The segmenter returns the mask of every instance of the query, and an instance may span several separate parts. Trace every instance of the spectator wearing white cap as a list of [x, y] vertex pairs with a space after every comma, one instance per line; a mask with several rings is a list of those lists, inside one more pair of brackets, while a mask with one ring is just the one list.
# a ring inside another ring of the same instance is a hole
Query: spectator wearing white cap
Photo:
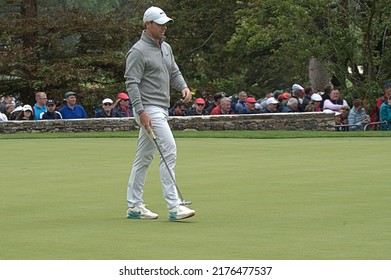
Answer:
[[34, 120], [34, 115], [32, 107], [29, 105], [24, 105], [22, 108], [22, 109], [16, 119], [19, 120]]
[[315, 93], [311, 95], [311, 100], [307, 106], [306, 105], [305, 112], [318, 112], [322, 111], [320, 104], [321, 104], [322, 100], [321, 94]]
[[[267, 99], [271, 97], [275, 97], [279, 94], [280, 94], [284, 91], [277, 90], [274, 92], [269, 92], [265, 94], [264, 98], [259, 99], [259, 100], [256, 102], [260, 104], [260, 110], [263, 111], [266, 106]], [[275, 95], [276, 93], [276, 96]], [[290, 94], [289, 95], [290, 97]]]
[[9, 116], [7, 116], [8, 118], [8, 120], [16, 120], [20, 113], [23, 109], [23, 106], [19, 106], [21, 105], [17, 106], [10, 112]]
[[277, 107], [279, 103], [274, 97], [269, 97], [266, 101], [266, 105], [261, 112], [262, 113], [277, 113]]
[[[292, 97], [297, 99], [298, 103], [297, 111], [303, 112], [305, 108], [305, 106], [309, 103], [305, 104], [304, 102], [305, 98], [305, 90], [302, 86], [298, 84], [294, 84], [293, 86], [292, 84]], [[286, 106], [287, 105], [283, 106], [286, 107]]]
[[342, 122], [341, 118], [341, 114], [340, 112], [336, 112], [329, 109], [325, 109], [324, 108], [323, 113], [332, 114], [334, 114], [335, 126], [335, 130], [338, 131], [348, 131], [348, 127], [344, 126], [346, 124]]
[[105, 98], [102, 102], [102, 109], [99, 110], [95, 112], [95, 118], [105, 118], [120, 117], [120, 115], [116, 109], [113, 105], [113, 100], [109, 98]]

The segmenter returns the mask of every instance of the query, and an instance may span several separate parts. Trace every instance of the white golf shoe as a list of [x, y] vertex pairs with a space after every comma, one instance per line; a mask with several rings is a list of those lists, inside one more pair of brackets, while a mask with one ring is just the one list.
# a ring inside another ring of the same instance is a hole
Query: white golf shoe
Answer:
[[127, 218], [132, 219], [156, 219], [158, 218], [158, 214], [154, 213], [145, 207], [146, 206], [142, 204], [134, 207], [128, 208], [127, 213]]
[[185, 219], [191, 217], [195, 215], [195, 211], [184, 206], [180, 205], [177, 206], [169, 210], [169, 220], [172, 221], [176, 221]]

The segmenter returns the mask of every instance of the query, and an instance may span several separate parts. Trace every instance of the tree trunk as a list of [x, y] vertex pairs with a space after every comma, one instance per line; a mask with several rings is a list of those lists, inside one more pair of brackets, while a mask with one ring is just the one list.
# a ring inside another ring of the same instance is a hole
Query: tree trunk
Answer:
[[[34, 90], [31, 85], [32, 77], [34, 76], [33, 73], [36, 72], [36, 68], [39, 65], [35, 65], [35, 67], [28, 69], [24, 69], [24, 80], [30, 81], [27, 85], [21, 92], [21, 99], [23, 103], [29, 104], [34, 101]], [[21, 17], [28, 22], [36, 19], [38, 13], [37, 4], [36, 0], [23, 0], [21, 4]], [[37, 33], [33, 31], [33, 32], [26, 33], [22, 36], [23, 46], [24, 49], [28, 49], [35, 48], [36, 44], [37, 37]], [[38, 61], [36, 57], [33, 58]]]
[[309, 62], [309, 76], [310, 84], [314, 91], [315, 92], [323, 91], [326, 87], [331, 85], [331, 75], [328, 71], [325, 65], [320, 62], [315, 58], [311, 58]]

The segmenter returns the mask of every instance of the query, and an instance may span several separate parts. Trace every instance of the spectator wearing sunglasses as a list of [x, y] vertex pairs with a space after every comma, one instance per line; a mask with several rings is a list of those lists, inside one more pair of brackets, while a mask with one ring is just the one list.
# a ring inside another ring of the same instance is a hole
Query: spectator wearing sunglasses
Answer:
[[113, 105], [113, 101], [109, 98], [105, 98], [102, 102], [102, 109], [97, 111], [95, 114], [95, 118], [107, 118], [120, 117], [120, 115]]
[[60, 112], [56, 110], [56, 104], [54, 100], [50, 99], [48, 101], [47, 99], [46, 105], [47, 111], [45, 112], [41, 112], [40, 116], [39, 117], [40, 120], [57, 119], [62, 119], [62, 116]]
[[260, 112], [265, 113], [276, 113], [278, 112], [277, 108], [279, 104], [279, 100], [278, 102], [274, 97], [271, 97], [266, 100], [266, 107]]
[[182, 100], [180, 100], [176, 102], [173, 107], [172, 107], [168, 110], [169, 116], [186, 116], [187, 114], [187, 108], [186, 103]]
[[133, 114], [132, 105], [129, 96], [125, 93], [123, 92], [119, 92], [121, 93], [118, 93], [116, 102], [115, 102], [113, 108], [114, 106], [119, 114], [119, 117], [131, 117], [135, 116]]
[[197, 98], [194, 103], [194, 104], [190, 110], [189, 108], [187, 115], [208, 115], [208, 114], [205, 108], [205, 100], [202, 98]]

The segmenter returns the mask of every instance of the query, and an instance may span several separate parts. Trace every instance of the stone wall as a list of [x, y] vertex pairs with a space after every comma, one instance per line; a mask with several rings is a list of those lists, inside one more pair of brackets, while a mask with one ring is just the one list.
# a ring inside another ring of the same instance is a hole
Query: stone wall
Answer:
[[[289, 113], [267, 114], [241, 115], [215, 116], [169, 117], [169, 124], [173, 130], [179, 130], [192, 129], [200, 131], [239, 130], [315, 130], [319, 131], [334, 130], [334, 114], [326, 113]], [[0, 122], [0, 133], [18, 133], [25, 132], [29, 133], [50, 132], [78, 132], [101, 131], [121, 131], [138, 130], [139, 128], [133, 118], [106, 118], [92, 119], [58, 120], [30, 121], [16, 121]]]

